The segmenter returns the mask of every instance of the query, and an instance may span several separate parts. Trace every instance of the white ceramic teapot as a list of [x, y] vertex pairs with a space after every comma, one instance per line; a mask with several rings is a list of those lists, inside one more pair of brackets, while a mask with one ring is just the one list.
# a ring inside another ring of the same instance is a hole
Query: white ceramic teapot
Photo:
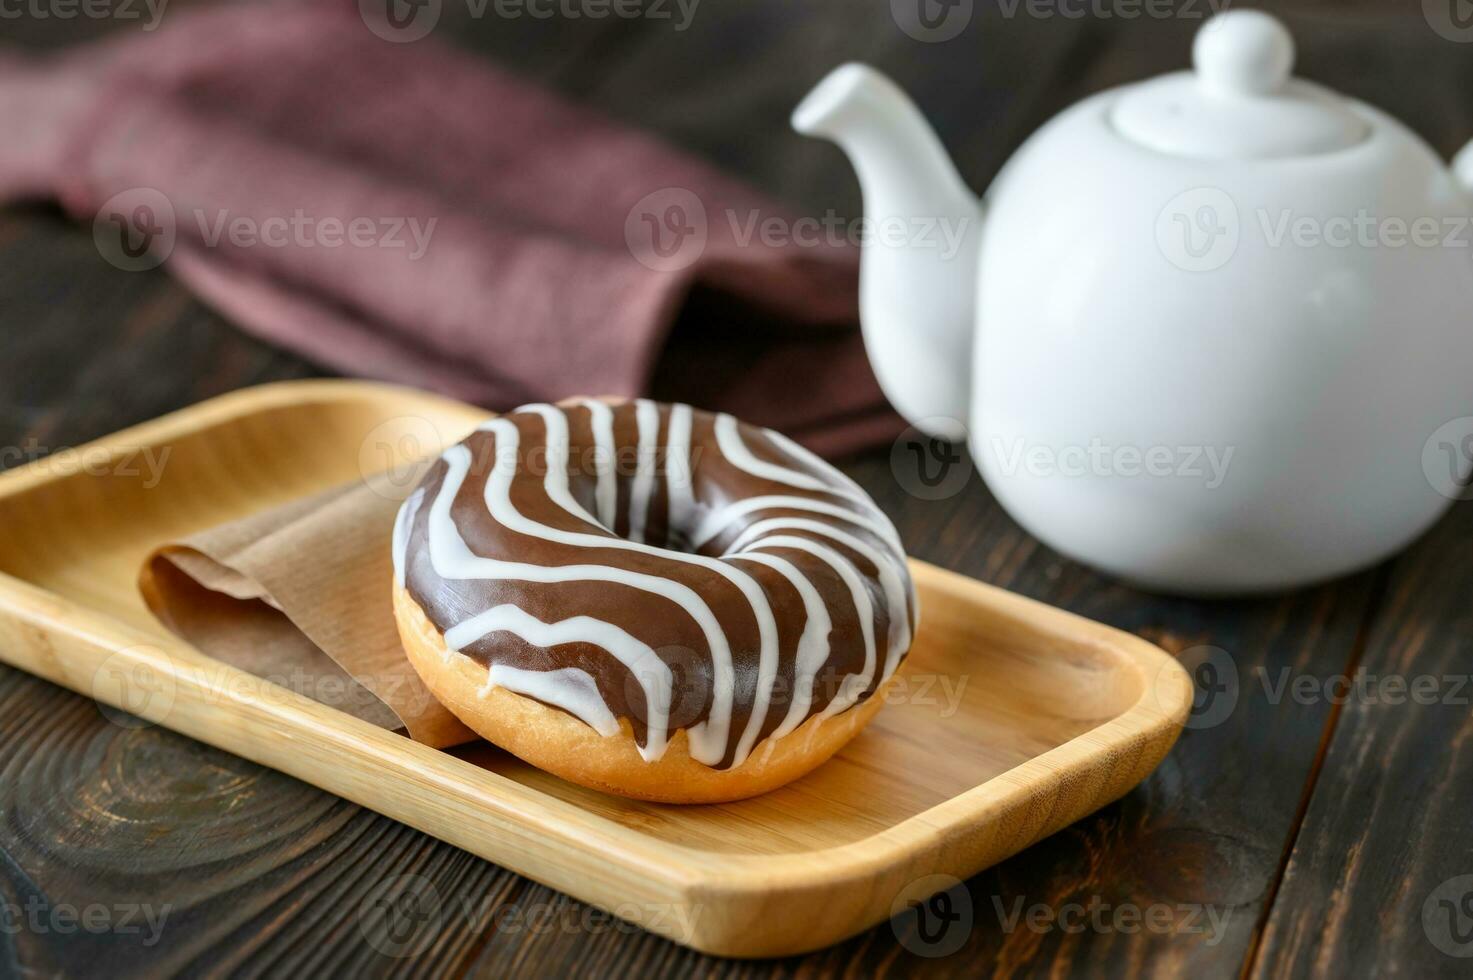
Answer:
[[1412, 131], [1376, 109], [1290, 76], [1293, 42], [1279, 21], [1257, 11], [1232, 11], [1210, 19], [1197, 33], [1191, 70], [1096, 94], [1055, 117], [1020, 147], [980, 202], [960, 179], [932, 129], [896, 85], [867, 66], [849, 63], [833, 71], [794, 111], [798, 131], [833, 139], [847, 152], [859, 176], [870, 234], [862, 258], [861, 315], [867, 348], [884, 391], [904, 416], [926, 432], [954, 438], [964, 424], [973, 456], [998, 501], [1024, 526], [1057, 550], [1147, 587], [1179, 592], [1230, 593], [1291, 586], [1373, 564], [1408, 543], [1441, 514], [1466, 476], [1473, 431], [1473, 411], [1473, 274], [1468, 226], [1473, 153], [1466, 147], [1450, 171]]

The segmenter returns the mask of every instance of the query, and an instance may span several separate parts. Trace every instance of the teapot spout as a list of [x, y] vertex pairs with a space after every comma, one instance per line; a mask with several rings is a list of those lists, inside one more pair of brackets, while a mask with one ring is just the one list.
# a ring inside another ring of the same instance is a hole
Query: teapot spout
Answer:
[[892, 81], [866, 65], [851, 62], [834, 70], [811, 91], [793, 112], [792, 123], [797, 132], [831, 139], [845, 151], [857, 173], [864, 201], [866, 234], [861, 259], [860, 314], [868, 355], [887, 398], [913, 424], [930, 435], [956, 439], [968, 420], [981, 203], [961, 179], [936, 134], [910, 100]]

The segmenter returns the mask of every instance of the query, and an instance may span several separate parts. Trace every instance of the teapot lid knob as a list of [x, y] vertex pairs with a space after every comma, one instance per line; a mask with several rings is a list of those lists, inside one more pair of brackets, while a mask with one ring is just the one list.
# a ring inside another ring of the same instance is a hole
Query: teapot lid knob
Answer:
[[1233, 10], [1216, 15], [1198, 30], [1193, 49], [1194, 72], [1173, 72], [1120, 89], [1109, 116], [1116, 134], [1159, 153], [1200, 160], [1257, 160], [1308, 156], [1345, 149], [1365, 140], [1371, 131], [1368, 120], [1355, 104], [1322, 87], [1291, 77], [1296, 46], [1282, 22], [1261, 11]]
[[1266, 95], [1282, 90], [1292, 71], [1295, 49], [1291, 34], [1279, 20], [1264, 12], [1255, 10], [1232, 10], [1213, 16], [1197, 33], [1193, 47], [1193, 65], [1199, 81], [1211, 94], [1225, 97]]

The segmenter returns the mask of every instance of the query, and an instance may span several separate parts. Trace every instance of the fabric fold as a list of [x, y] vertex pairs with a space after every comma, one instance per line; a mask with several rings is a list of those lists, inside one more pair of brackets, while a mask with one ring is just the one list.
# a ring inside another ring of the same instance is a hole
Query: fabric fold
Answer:
[[829, 456], [893, 439], [902, 427], [879, 391], [856, 328], [857, 250], [835, 243], [755, 233], [765, 220], [792, 231], [794, 216], [756, 191], [649, 136], [589, 112], [431, 37], [409, 44], [391, 44], [368, 30], [352, 2], [230, 4], [164, 18], [155, 31], [102, 41], [46, 60], [0, 59], [0, 198], [52, 196], [105, 242], [156, 260], [235, 324], [337, 371], [422, 386], [495, 409], [584, 393], [681, 397], [788, 433]]

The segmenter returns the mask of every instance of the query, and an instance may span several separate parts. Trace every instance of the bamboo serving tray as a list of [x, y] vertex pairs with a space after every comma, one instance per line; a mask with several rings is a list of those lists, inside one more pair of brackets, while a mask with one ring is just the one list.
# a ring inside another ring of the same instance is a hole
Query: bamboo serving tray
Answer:
[[487, 745], [450, 752], [430, 749], [214, 661], [168, 632], [147, 612], [135, 585], [141, 562], [156, 544], [383, 469], [379, 449], [422, 453], [427, 430], [454, 442], [485, 416], [479, 410], [423, 393], [362, 382], [314, 381], [271, 385], [229, 394], [0, 476], [0, 660], [332, 792], [702, 951], [750, 957], [799, 953], [827, 945], [888, 918], [899, 902], [923, 899], [928, 875], [968, 877], [1122, 796], [1158, 764], [1173, 743], [1191, 706], [1191, 682], [1172, 657], [1141, 639], [918, 561], [912, 563], [923, 614], [906, 675], [915, 678], [857, 739], [813, 774], [765, 796], [733, 804], [685, 807], [627, 801], [565, 783]]

